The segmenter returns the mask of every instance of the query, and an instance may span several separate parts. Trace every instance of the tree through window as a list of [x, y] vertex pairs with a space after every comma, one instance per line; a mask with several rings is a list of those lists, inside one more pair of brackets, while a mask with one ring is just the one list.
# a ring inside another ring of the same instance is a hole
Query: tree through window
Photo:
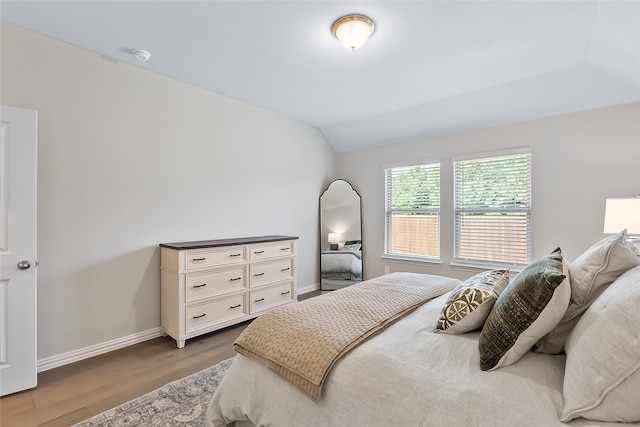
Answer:
[[385, 255], [405, 256], [438, 259], [439, 255], [440, 175], [440, 163], [435, 163], [421, 164], [385, 168]]
[[522, 149], [503, 153], [454, 159], [454, 261], [465, 263], [516, 265], [527, 265], [531, 258], [531, 149]]

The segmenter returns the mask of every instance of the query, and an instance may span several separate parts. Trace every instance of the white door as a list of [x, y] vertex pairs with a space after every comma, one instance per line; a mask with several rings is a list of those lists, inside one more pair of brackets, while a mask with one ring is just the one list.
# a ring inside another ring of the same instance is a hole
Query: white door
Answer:
[[1, 106], [0, 115], [0, 396], [35, 387], [37, 380], [36, 328], [36, 175], [37, 115], [36, 111], [19, 108]]

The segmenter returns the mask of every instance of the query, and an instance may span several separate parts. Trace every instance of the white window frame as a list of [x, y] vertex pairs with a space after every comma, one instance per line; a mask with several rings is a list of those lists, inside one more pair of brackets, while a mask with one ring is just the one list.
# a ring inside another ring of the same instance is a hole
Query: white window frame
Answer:
[[[384, 171], [385, 214], [385, 219], [384, 250], [383, 259], [424, 262], [431, 263], [440, 263], [441, 249], [441, 177], [442, 169], [440, 159], [428, 159], [428, 160], [389, 164], [383, 165]], [[406, 212], [421, 212], [437, 215], [437, 256], [432, 256], [402, 252], [393, 252], [391, 239], [392, 233], [391, 220], [393, 212], [400, 211], [392, 209], [390, 205], [390, 199], [392, 190], [389, 173], [394, 170], [414, 168], [412, 167], [437, 167], [438, 173], [438, 202], [437, 207], [431, 207], [419, 209], [407, 209]]]
[[[509, 267], [517, 271], [531, 262], [532, 218], [532, 192], [531, 188], [532, 152], [530, 147], [462, 156], [452, 158], [453, 167], [454, 237], [454, 253], [452, 266], [471, 267]], [[496, 207], [488, 200], [484, 206], [474, 205], [469, 201], [473, 200], [477, 203], [481, 201], [463, 193], [471, 191], [462, 169], [473, 163], [497, 164], [502, 161], [517, 163], [520, 169], [511, 176], [515, 178], [524, 175], [525, 181], [514, 181], [513, 191], [520, 191], [520, 198], [511, 206]], [[494, 227], [476, 222], [472, 223], [474, 215], [480, 218], [485, 215], [492, 218], [489, 224], [495, 219]], [[463, 232], [469, 236], [472, 229], [479, 234], [477, 239], [464, 239]], [[514, 221], [501, 221], [501, 216], [505, 218], [512, 217]], [[508, 245], [509, 239], [516, 244]], [[485, 256], [477, 255], [485, 251]], [[462, 230], [466, 221], [466, 230]]]

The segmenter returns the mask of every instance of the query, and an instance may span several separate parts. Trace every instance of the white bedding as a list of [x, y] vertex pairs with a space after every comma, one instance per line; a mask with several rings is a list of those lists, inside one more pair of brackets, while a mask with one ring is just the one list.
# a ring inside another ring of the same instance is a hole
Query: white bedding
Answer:
[[361, 345], [335, 364], [326, 381], [323, 396], [317, 403], [260, 363], [239, 354], [212, 398], [207, 414], [208, 426], [340, 427], [413, 426], [532, 426], [590, 426], [621, 425], [578, 419], [568, 423], [558, 421], [563, 405], [562, 391], [565, 356], [529, 352], [516, 364], [488, 372], [480, 371], [477, 343], [479, 332], [473, 332], [461, 335], [434, 334], [436, 320], [447, 297], [445, 294], [425, 304], [381, 333]]
[[328, 251], [321, 253], [321, 258], [322, 274], [323, 278], [329, 278], [334, 277], [335, 274], [348, 273], [353, 278], [358, 278], [362, 276], [362, 264], [360, 251]]

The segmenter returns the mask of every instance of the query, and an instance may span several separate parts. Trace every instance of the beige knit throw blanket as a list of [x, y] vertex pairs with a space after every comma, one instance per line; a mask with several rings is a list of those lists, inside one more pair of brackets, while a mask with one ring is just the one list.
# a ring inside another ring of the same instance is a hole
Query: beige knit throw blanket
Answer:
[[323, 384], [330, 369], [338, 359], [355, 347], [381, 331], [425, 302], [453, 289], [459, 280], [440, 276], [409, 273], [393, 273], [297, 303], [283, 306], [268, 312], [252, 322], [234, 343], [236, 351], [261, 362], [306, 393], [316, 402], [320, 397]]

